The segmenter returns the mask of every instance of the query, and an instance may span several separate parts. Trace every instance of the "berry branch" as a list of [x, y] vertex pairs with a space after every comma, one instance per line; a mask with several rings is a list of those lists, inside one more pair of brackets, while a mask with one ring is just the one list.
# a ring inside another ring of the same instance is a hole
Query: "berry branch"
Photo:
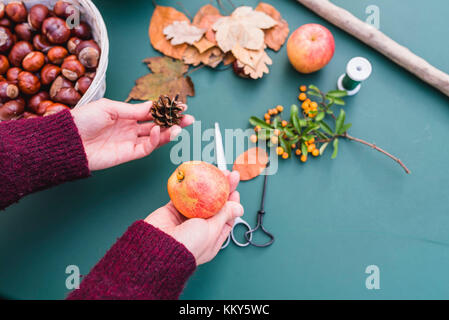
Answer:
[[[284, 159], [290, 158], [293, 149], [302, 162], [306, 162], [309, 153], [316, 157], [322, 155], [328, 146], [332, 143], [333, 149], [332, 159], [336, 158], [338, 154], [339, 144], [339, 138], [342, 138], [364, 144], [396, 161], [404, 170], [408, 175], [410, 171], [400, 159], [372, 143], [363, 140], [349, 135], [347, 131], [351, 128], [352, 124], [345, 122], [346, 114], [342, 108], [337, 117], [331, 107], [335, 105], [345, 106], [343, 98], [347, 95], [345, 91], [335, 90], [324, 93], [315, 86], [311, 85], [309, 87], [301, 86], [298, 98], [301, 102], [302, 113], [303, 117], [299, 117], [299, 109], [296, 105], [292, 105], [290, 113], [290, 121], [282, 120], [280, 114], [284, 109], [281, 105], [273, 109], [269, 109], [262, 120], [256, 117], [251, 117], [249, 121], [254, 127], [256, 134], [252, 135], [250, 139], [255, 144], [259, 139], [270, 140], [268, 146], [276, 146], [276, 153]], [[325, 120], [326, 116], [334, 121], [333, 130]], [[312, 101], [307, 95], [317, 97], [319, 101]]]

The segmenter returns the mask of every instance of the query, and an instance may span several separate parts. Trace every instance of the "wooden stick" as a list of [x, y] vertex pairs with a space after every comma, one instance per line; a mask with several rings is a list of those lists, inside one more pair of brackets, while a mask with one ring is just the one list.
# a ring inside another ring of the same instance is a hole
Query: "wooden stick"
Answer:
[[399, 44], [371, 25], [362, 21], [346, 10], [339, 7], [326, 0], [296, 0], [326, 20], [350, 34], [384, 55], [416, 76], [439, 90], [449, 97], [449, 75], [436, 68], [426, 61], [412, 52], [407, 48]]

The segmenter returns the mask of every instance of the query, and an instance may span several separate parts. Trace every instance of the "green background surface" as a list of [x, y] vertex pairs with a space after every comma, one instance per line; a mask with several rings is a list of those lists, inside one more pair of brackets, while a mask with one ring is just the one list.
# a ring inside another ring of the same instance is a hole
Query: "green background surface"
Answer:
[[[331, 161], [330, 154], [301, 165], [296, 158], [281, 162], [278, 174], [269, 179], [265, 224], [276, 236], [275, 244], [267, 249], [230, 247], [220, 253], [214, 261], [198, 268], [181, 297], [187, 299], [338, 299], [449, 298], [449, 221], [448, 198], [449, 188], [448, 99], [363, 44], [324, 21], [294, 1], [268, 1], [276, 5], [293, 30], [305, 23], [322, 23], [331, 30], [336, 39], [336, 53], [330, 64], [320, 72], [308, 76], [297, 73], [289, 66], [285, 46], [279, 53], [269, 52], [274, 62], [270, 73], [261, 80], [253, 81], [237, 78], [231, 70], [219, 72], [203, 68], [192, 74], [197, 95], [189, 99], [190, 113], [202, 121], [202, 129], [211, 127], [217, 119], [223, 128], [246, 128], [250, 115], [262, 115], [266, 109], [281, 104], [288, 106], [295, 103], [299, 85], [313, 83], [324, 89], [333, 89], [348, 60], [355, 56], [364, 56], [373, 63], [373, 74], [356, 97], [351, 98], [346, 108], [348, 122], [353, 122], [352, 135], [374, 142], [397, 155], [410, 167], [412, 174], [407, 176], [397, 164], [365, 146], [345, 141], [341, 142], [339, 158]], [[176, 166], [169, 160], [170, 146], [166, 146], [147, 158], [94, 174], [92, 178], [63, 185], [28, 197], [0, 214], [0, 294], [9, 298], [34, 299], [63, 299], [68, 292], [65, 287], [66, 265], [78, 265], [85, 275], [132, 222], [142, 218], [168, 201], [166, 181]], [[335, 0], [338, 4], [362, 19], [366, 19], [365, 8], [372, 4], [379, 6], [381, 30], [443, 70], [449, 71], [449, 48], [447, 40], [449, 2], [444, 0], [421, 1], [417, 0]], [[107, 98], [124, 100], [137, 77], [146, 74], [147, 68], [140, 62], [146, 57], [158, 55], [149, 44], [147, 29], [154, 5], [148, 0], [126, 1], [96, 0], [96, 4], [104, 17], [110, 35], [110, 49]], [[239, 185], [247, 221], [254, 225], [262, 183], [260, 178]], [[380, 290], [367, 290], [365, 268], [373, 263], [381, 268]], [[192, 14], [208, 1], [182, 1], [185, 8]], [[235, 5], [256, 5], [257, 1], [235, 1]], [[175, 1], [156, 1], [160, 4], [179, 7]]]

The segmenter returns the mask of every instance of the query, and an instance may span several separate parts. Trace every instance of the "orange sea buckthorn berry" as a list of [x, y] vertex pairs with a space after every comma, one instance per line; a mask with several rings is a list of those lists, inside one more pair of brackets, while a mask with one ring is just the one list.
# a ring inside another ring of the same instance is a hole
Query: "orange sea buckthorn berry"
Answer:
[[313, 144], [315, 142], [315, 138], [313, 136], [308, 142], [309, 144]]
[[314, 149], [312, 152], [312, 154], [315, 158], [316, 157], [320, 155], [320, 153], [318, 149]]
[[301, 106], [303, 110], [305, 110], [309, 109], [310, 106], [309, 103], [310, 102], [304, 101]]
[[298, 97], [300, 101], [305, 101], [307, 97], [308, 96], [304, 93], [301, 93]]
[[276, 152], [278, 155], [282, 155], [284, 153], [284, 149], [281, 147], [277, 147], [276, 150]]
[[261, 129], [261, 128], [258, 124], [254, 129], [255, 132], [259, 132]]
[[312, 151], [316, 149], [316, 148], [315, 144], [309, 144], [307, 148], [308, 153], [309, 152], [314, 152]]
[[270, 118], [270, 114], [266, 113], [264, 116], [265, 121], [266, 120], [269, 120]]
[[285, 120], [284, 119], [281, 123], [282, 127], [286, 127], [288, 124], [289, 123]]
[[291, 148], [294, 149], [296, 148], [296, 144], [291, 144]]
[[298, 156], [302, 154], [300, 153], [302, 153], [300, 149], [296, 149], [295, 154]]
[[252, 143], [256, 143], [258, 139], [256, 135], [255, 136], [254, 134], [250, 136], [250, 140]]
[[274, 132], [275, 135], [278, 136], [279, 136], [281, 132], [280, 131], [279, 129], [275, 129]]
[[272, 136], [270, 140], [272, 144], [277, 145], [279, 140], [278, 141], [278, 137], [276, 136]]
[[281, 105], [279, 105], [275, 108], [280, 112], [282, 112], [284, 109], [285, 108]]
[[306, 156], [303, 154], [300, 159], [302, 162], [306, 162], [307, 160], [307, 156]]
[[310, 103], [310, 107], [312, 110], [316, 110], [318, 106], [317, 102], [314, 101]]
[[266, 124], [271, 124], [271, 122], [268, 118], [266, 121], [265, 119]]
[[307, 86], [303, 85], [300, 86], [300, 91], [303, 92], [307, 91]]
[[274, 110], [270, 109], [266, 112], [270, 115], [273, 115], [273, 111]]
[[288, 153], [284, 152], [282, 155], [283, 160], [284, 159], [287, 159], [289, 157]]

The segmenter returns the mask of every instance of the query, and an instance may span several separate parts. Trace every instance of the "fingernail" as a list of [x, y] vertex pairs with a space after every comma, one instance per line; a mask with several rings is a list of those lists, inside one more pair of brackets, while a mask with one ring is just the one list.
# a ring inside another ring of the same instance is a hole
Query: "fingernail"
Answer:
[[182, 128], [176, 125], [174, 126], [170, 129], [170, 141], [174, 141], [181, 132], [182, 130]]
[[234, 205], [232, 211], [233, 209], [233, 216], [235, 217], [239, 217], [243, 216], [244, 212], [244, 209], [242, 205], [238, 203], [234, 203], [236, 204]]

